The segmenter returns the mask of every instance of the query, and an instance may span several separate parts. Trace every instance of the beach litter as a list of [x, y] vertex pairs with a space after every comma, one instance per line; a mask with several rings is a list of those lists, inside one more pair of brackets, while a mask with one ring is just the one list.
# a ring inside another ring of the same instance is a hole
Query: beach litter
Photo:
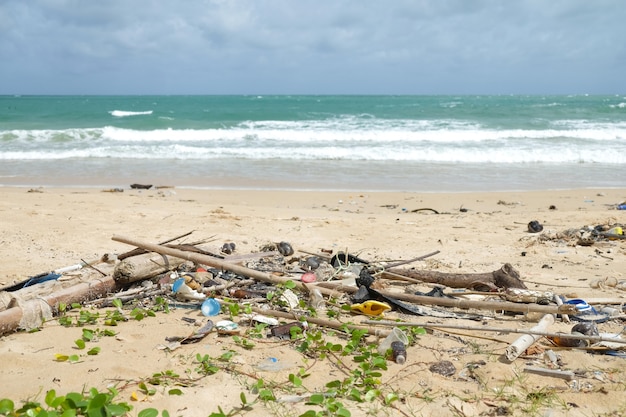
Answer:
[[[404, 261], [368, 261], [346, 251], [311, 251], [295, 249], [286, 241], [264, 245], [259, 251], [246, 254], [236, 252], [236, 243], [228, 241], [217, 249], [206, 244], [214, 237], [189, 244], [172, 244], [190, 234], [185, 234], [158, 244], [113, 235], [113, 240], [135, 247], [123, 254], [106, 254], [98, 261], [83, 262], [74, 266], [31, 277], [26, 281], [3, 288], [0, 294], [0, 335], [37, 328], [58, 313], [60, 304], [79, 304], [100, 308], [114, 306], [116, 300], [124, 304], [153, 302], [156, 296], [164, 298], [172, 308], [198, 310], [201, 316], [215, 318], [185, 336], [168, 336], [161, 348], [172, 350], [204, 340], [212, 333], [221, 338], [239, 337], [257, 326], [266, 331], [266, 337], [289, 342], [295, 341], [313, 328], [331, 330], [335, 332], [359, 331], [380, 341], [379, 354], [401, 366], [410, 364], [415, 335], [409, 338], [404, 331], [419, 327], [425, 332], [464, 331], [464, 336], [485, 338], [485, 333], [520, 334], [516, 340], [493, 340], [507, 344], [502, 357], [510, 363], [534, 354], [538, 363], [544, 364], [543, 352], [553, 349], [583, 349], [591, 353], [622, 354], [626, 347], [626, 341], [618, 334], [600, 332], [598, 327], [607, 322], [624, 320], [623, 299], [588, 300], [566, 297], [555, 292], [528, 289], [519, 272], [509, 263], [494, 271], [478, 273], [449, 273], [422, 269], [409, 265], [435, 255], [438, 251]], [[524, 371], [569, 380], [573, 375], [568, 371], [529, 366]], [[519, 318], [518, 325], [506, 327], [488, 326], [488, 322], [504, 316]], [[455, 375], [456, 369], [443, 362], [431, 365], [431, 371], [446, 376]], [[570, 323], [569, 319], [577, 322], [570, 332], [550, 331], [556, 322]], [[606, 233], [593, 228], [589, 231], [595, 239], [607, 239]], [[606, 280], [595, 287], [615, 288], [619, 283]], [[528, 318], [533, 314], [542, 318], [535, 325], [528, 327]], [[257, 367], [264, 370], [275, 367], [274, 363]], [[54, 279], [37, 279], [54, 273]], [[567, 236], [580, 239], [580, 231], [576, 233]], [[540, 340], [544, 347], [533, 351]], [[549, 362], [552, 367], [558, 366], [556, 359]], [[430, 291], [420, 291], [415, 288], [429, 287]], [[548, 241], [539, 235], [538, 241]], [[70, 272], [75, 275], [63, 279]], [[468, 325], [467, 321], [482, 325]]]

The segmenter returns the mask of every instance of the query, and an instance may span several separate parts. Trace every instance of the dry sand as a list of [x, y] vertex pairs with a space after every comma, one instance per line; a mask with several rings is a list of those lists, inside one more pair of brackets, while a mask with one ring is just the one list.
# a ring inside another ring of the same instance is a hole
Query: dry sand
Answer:
[[[132, 248], [111, 239], [115, 234], [156, 243], [193, 230], [191, 241], [212, 237], [216, 251], [224, 241], [236, 241], [238, 253], [256, 252], [266, 242], [289, 241], [294, 248], [314, 252], [347, 250], [371, 261], [408, 259], [438, 250], [439, 254], [412, 266], [444, 272], [490, 272], [509, 262], [519, 271], [528, 288], [588, 299], [608, 297], [626, 300], [625, 293], [613, 287], [594, 289], [590, 286], [593, 280], [612, 278], [623, 281], [626, 268], [626, 241], [620, 240], [579, 247], [562, 241], [538, 242], [538, 235], [527, 233], [527, 223], [537, 219], [548, 233], [590, 225], [626, 223], [626, 211], [615, 210], [615, 205], [626, 198], [626, 189], [454, 194], [255, 191], [226, 191], [175, 189], [111, 192], [97, 189], [1, 188], [0, 193], [0, 285], [7, 285], [38, 273], [101, 257], [104, 253], [122, 253]], [[114, 328], [118, 336], [99, 339], [100, 354], [88, 356], [74, 348], [74, 341], [81, 337], [81, 328], [61, 326], [55, 319], [44, 324], [39, 332], [21, 332], [0, 336], [0, 397], [11, 398], [17, 403], [30, 399], [42, 402], [46, 391], [54, 389], [60, 394], [95, 387], [101, 390], [115, 384], [121, 392], [117, 400], [133, 403], [133, 416], [145, 408], [167, 409], [171, 415], [207, 416], [221, 407], [227, 413], [239, 404], [242, 391], [251, 402], [256, 395], [247, 388], [259, 378], [289, 386], [288, 375], [304, 365], [309, 371], [302, 384], [309, 389], [321, 388], [325, 382], [347, 378], [331, 361], [305, 361], [289, 342], [266, 339], [257, 341], [253, 349], [245, 350], [231, 339], [211, 334], [197, 344], [186, 345], [171, 353], [157, 348], [167, 336], [188, 334], [195, 328], [181, 320], [182, 316], [204, 319], [198, 310], [178, 309], [139, 321], [128, 321]], [[391, 362], [380, 378], [383, 393], [396, 392], [400, 398], [393, 409], [378, 401], [359, 403], [344, 399], [340, 400], [354, 415], [407, 415], [424, 416], [517, 415], [590, 416], [626, 414], [626, 361], [619, 357], [551, 347], [545, 338], [536, 343], [540, 352], [509, 363], [502, 358], [505, 349], [518, 335], [456, 330], [430, 332], [408, 348], [408, 360], [403, 366]], [[198, 381], [194, 386], [182, 387], [183, 395], [167, 395], [171, 386], [157, 386], [154, 395], [142, 395], [136, 384], [158, 372], [173, 371], [184, 377], [196, 377], [196, 353], [217, 357], [232, 348], [237, 372], [221, 371]], [[524, 373], [525, 365], [546, 366], [540, 350], [552, 348], [560, 358], [561, 369], [579, 372], [573, 381]], [[303, 403], [258, 403], [245, 416], [296, 415], [315, 407]], [[509, 315], [486, 319], [483, 325], [513, 328], [532, 328], [534, 316]], [[293, 367], [277, 372], [258, 371], [254, 366], [270, 356]], [[449, 378], [430, 372], [429, 365], [449, 359], [458, 371]], [[600, 324], [600, 332], [620, 332], [624, 323], [618, 320]], [[55, 362], [56, 353], [82, 355], [79, 363]], [[572, 325], [557, 320], [551, 331], [569, 331]], [[482, 322], [435, 319], [441, 322], [478, 325]], [[387, 318], [422, 319], [390, 313]], [[356, 365], [348, 356], [343, 360], [352, 368]], [[433, 208], [441, 214], [413, 209]], [[140, 402], [130, 399], [133, 392], [138, 393]], [[476, 364], [471, 373], [467, 364]]]

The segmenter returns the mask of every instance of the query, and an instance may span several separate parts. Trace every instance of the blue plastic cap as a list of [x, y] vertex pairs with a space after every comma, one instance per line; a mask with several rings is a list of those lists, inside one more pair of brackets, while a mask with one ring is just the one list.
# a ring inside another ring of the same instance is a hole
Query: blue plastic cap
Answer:
[[183, 284], [185, 284], [185, 279], [183, 278], [179, 278], [173, 283], [172, 287], [172, 291], [175, 293], [179, 291]]
[[202, 303], [201, 308], [202, 314], [205, 316], [215, 316], [219, 314], [221, 310], [221, 306], [220, 304], [216, 299], [212, 298], [208, 298]]

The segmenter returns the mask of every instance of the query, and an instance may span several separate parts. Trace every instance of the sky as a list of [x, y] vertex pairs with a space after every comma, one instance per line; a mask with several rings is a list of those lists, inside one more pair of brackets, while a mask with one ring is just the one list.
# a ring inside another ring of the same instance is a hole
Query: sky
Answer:
[[0, 94], [621, 94], [626, 93], [626, 1], [617, 0], [224, 0], [0, 0]]

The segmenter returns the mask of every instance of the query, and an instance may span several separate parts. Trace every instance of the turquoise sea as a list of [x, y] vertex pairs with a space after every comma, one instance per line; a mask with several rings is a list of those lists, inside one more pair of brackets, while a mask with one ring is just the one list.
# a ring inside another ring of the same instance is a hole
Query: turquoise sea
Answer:
[[135, 183], [198, 188], [360, 190], [427, 191], [487, 191], [619, 187], [626, 187], [626, 96], [510, 96], [0, 96], [0, 186], [55, 186], [122, 187]]

